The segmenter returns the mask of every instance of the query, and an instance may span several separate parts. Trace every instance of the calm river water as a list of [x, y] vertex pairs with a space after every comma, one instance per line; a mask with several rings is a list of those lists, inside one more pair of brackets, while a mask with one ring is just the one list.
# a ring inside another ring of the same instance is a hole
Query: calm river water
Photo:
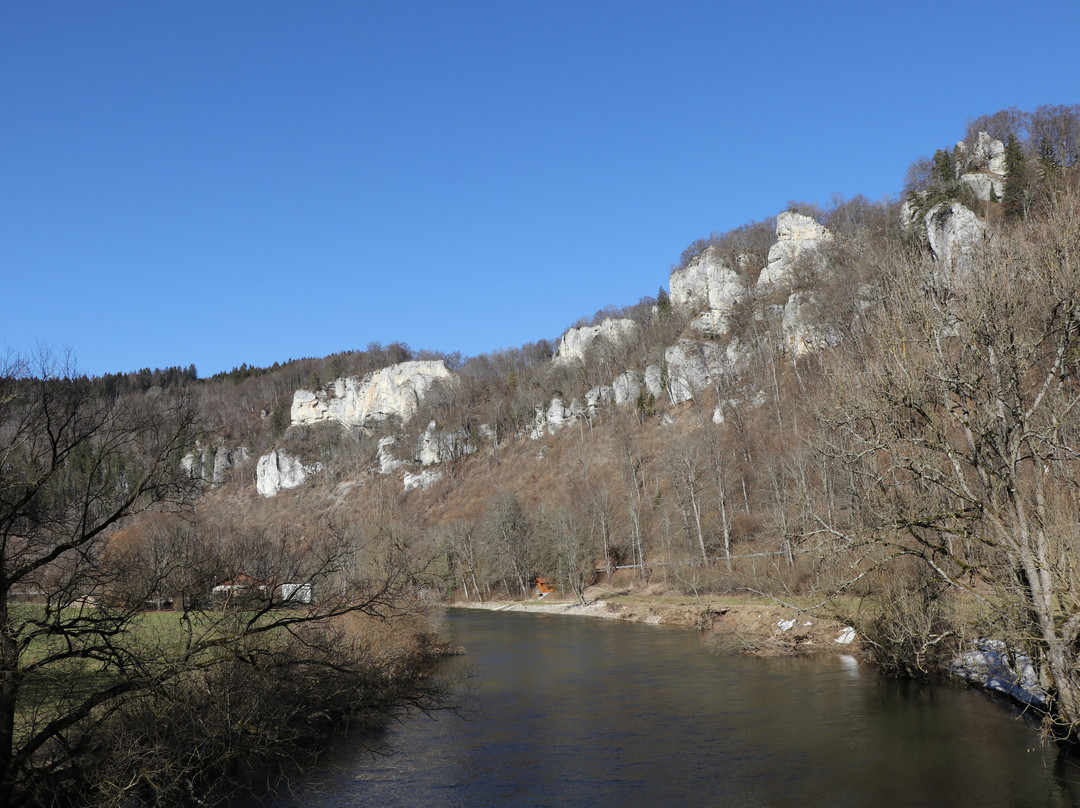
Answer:
[[767, 660], [710, 654], [695, 632], [609, 620], [509, 613], [451, 611], [446, 631], [469, 652], [449, 664], [468, 666], [477, 677], [465, 714], [412, 719], [386, 734], [396, 753], [378, 758], [361, 749], [343, 753], [274, 808], [476, 806], [651, 806], [1063, 806], [1080, 805], [1080, 767], [1060, 761], [1022, 720], [980, 694], [956, 686], [929, 687], [884, 680], [850, 658]]

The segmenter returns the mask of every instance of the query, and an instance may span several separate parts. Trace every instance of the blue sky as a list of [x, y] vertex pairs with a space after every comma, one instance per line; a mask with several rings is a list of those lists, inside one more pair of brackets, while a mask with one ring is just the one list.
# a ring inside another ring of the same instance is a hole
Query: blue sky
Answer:
[[472, 355], [558, 335], [582, 315], [656, 294], [684, 247], [695, 239], [778, 213], [790, 199], [827, 204], [834, 195], [880, 197], [898, 192], [909, 163], [961, 138], [967, 118], [1008, 107], [1080, 102], [1077, 38], [1080, 4], [1061, 2], [752, 3], [424, 2], [78, 2], [0, 2], [0, 274], [4, 301], [0, 348], [25, 353], [42, 344], [73, 350], [81, 370], [91, 374], [195, 363], [201, 375], [389, 342]]

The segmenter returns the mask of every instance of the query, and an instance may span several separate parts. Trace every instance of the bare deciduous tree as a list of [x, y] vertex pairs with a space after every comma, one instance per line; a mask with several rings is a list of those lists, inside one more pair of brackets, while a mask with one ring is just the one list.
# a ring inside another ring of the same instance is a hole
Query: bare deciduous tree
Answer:
[[846, 461], [859, 492], [846, 526], [838, 515], [827, 528], [857, 544], [867, 539], [892, 555], [920, 558], [936, 575], [980, 603], [987, 630], [999, 631], [1014, 649], [1028, 653], [1051, 700], [1051, 723], [1055, 735], [1074, 741], [1080, 732], [1080, 578], [1074, 562], [1080, 543], [1077, 526], [1080, 443], [1080, 205], [1075, 196], [1062, 199], [1046, 220], [1000, 236], [947, 290], [934, 286], [934, 267], [915, 257], [897, 261], [886, 300], [864, 340], [847, 350], [826, 420], [833, 439], [826, 452]]
[[[44, 805], [50, 793], [99, 794], [87, 802], [104, 802], [104, 788], [126, 805], [134, 798], [168, 802], [161, 791], [179, 783], [207, 782], [211, 738], [199, 737], [165, 768], [140, 770], [138, 755], [149, 761], [150, 724], [131, 720], [138, 711], [163, 717], [179, 693], [200, 694], [198, 683], [243, 682], [245, 670], [252, 676], [244, 693], [254, 703], [274, 697], [272, 690], [256, 690], [252, 682], [310, 681], [320, 670], [356, 682], [365, 669], [377, 678], [370, 654], [349, 655], [346, 642], [330, 640], [350, 616], [367, 615], [376, 621], [421, 607], [413, 594], [422, 575], [401, 537], [329, 528], [313, 536], [200, 529], [185, 506], [193, 482], [180, 463], [192, 443], [193, 414], [183, 398], [155, 391], [112, 397], [96, 395], [90, 380], [75, 378], [64, 364], [45, 354], [32, 364], [13, 359], [0, 369], [0, 805]], [[404, 661], [397, 663], [398, 684], [376, 687], [390, 710], [413, 699], [431, 706], [439, 688], [429, 688]], [[189, 711], [185, 725], [232, 735], [229, 743], [258, 755], [243, 724]], [[165, 622], [149, 622], [145, 610], [173, 598], [176, 609]], [[156, 515], [145, 532], [134, 529], [131, 521], [146, 513]], [[314, 588], [317, 598], [289, 599], [304, 584]], [[106, 772], [127, 773], [126, 783], [102, 781]], [[356, 716], [365, 708], [362, 698], [342, 714]], [[166, 519], [175, 510], [187, 519]]]

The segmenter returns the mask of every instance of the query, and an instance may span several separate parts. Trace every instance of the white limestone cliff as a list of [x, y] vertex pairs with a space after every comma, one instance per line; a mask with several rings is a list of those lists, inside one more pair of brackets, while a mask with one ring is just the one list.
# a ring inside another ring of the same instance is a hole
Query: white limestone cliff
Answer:
[[405, 464], [405, 461], [396, 457], [393, 452], [393, 447], [397, 444], [397, 440], [392, 436], [384, 436], [379, 440], [377, 450], [378, 470], [380, 474], [390, 474]]
[[635, 403], [642, 392], [644, 380], [643, 373], [633, 370], [627, 370], [615, 379], [613, 385], [614, 401], [617, 406], [622, 406]]
[[840, 343], [841, 335], [837, 327], [823, 319], [820, 305], [814, 292], [806, 290], [792, 294], [784, 307], [782, 319], [782, 334], [786, 351], [791, 359], [798, 359], [824, 349], [834, 347]]
[[191, 479], [208, 482], [215, 487], [223, 483], [227, 472], [240, 467], [246, 463], [250, 457], [247, 447], [229, 448], [223, 445], [213, 447], [204, 445], [196, 451], [183, 456], [180, 465]]
[[424, 433], [420, 436], [417, 459], [423, 466], [433, 465], [458, 459], [475, 451], [476, 447], [470, 439], [467, 431], [463, 428], [452, 430], [439, 430], [435, 421], [430, 421]]
[[824, 264], [824, 257], [817, 254], [820, 249], [832, 243], [834, 238], [831, 232], [808, 216], [791, 212], [783, 212], [777, 216], [776, 229], [777, 241], [770, 247], [767, 264], [760, 274], [757, 282], [758, 288], [790, 284], [795, 270], [804, 261], [812, 262], [808, 268], [812, 271], [820, 270]]
[[589, 390], [586, 394], [586, 408], [590, 414], [610, 402], [614, 396], [614, 391], [612, 386], [608, 385], [600, 385]]
[[414, 415], [426, 395], [435, 384], [451, 380], [453, 376], [440, 359], [439, 361], [412, 361], [396, 364], [368, 374], [362, 378], [350, 377], [336, 379], [330, 387], [321, 391], [297, 390], [294, 395], [291, 411], [292, 424], [310, 424], [325, 421], [335, 421], [351, 427], [365, 427], [396, 417], [405, 423]]
[[984, 173], [965, 173], [960, 178], [971, 190], [977, 200], [987, 202], [994, 198], [1000, 200], [1004, 193], [1004, 180]]
[[534, 418], [528, 430], [528, 436], [534, 441], [546, 434], [553, 434], [563, 427], [573, 425], [583, 418], [590, 422], [602, 407], [613, 403], [617, 406], [628, 406], [636, 404], [643, 391], [650, 393], [658, 399], [663, 393], [661, 368], [650, 364], [644, 373], [631, 369], [619, 375], [611, 385], [599, 385], [586, 392], [584, 404], [575, 396], [568, 406], [561, 397], [554, 397], [546, 409], [542, 407], [536, 407]]
[[606, 318], [600, 325], [569, 328], [562, 336], [556, 353], [553, 359], [554, 364], [567, 364], [573, 362], [584, 362], [588, 350], [598, 341], [617, 345], [634, 336], [639, 328], [637, 322], [631, 319], [618, 319]]
[[747, 299], [749, 292], [743, 276], [726, 264], [715, 245], [710, 245], [684, 268], [674, 270], [669, 277], [670, 298], [674, 308], [700, 313], [691, 323], [691, 327], [705, 335], [718, 336], [725, 334], [730, 330], [730, 320], [733, 310]]
[[750, 357], [748, 346], [738, 339], [733, 339], [724, 344], [701, 340], [682, 339], [665, 351], [668, 379], [668, 392], [672, 402], [676, 404], [689, 400], [712, 384], [736, 378], [745, 368]]
[[925, 224], [930, 247], [941, 270], [938, 274], [939, 281], [947, 282], [956, 276], [961, 276], [971, 269], [976, 251], [990, 237], [986, 223], [958, 201], [949, 204], [943, 203], [935, 206], [925, 215]]
[[987, 171], [1000, 176], [1006, 175], [1007, 163], [1005, 153], [1005, 144], [1000, 140], [994, 138], [985, 132], [979, 132], [975, 143], [969, 149], [962, 140], [957, 144], [958, 150], [966, 156], [965, 167], [968, 171]]
[[644, 375], [644, 383], [649, 394], [658, 399], [662, 396], [664, 391], [662, 369], [656, 365], [648, 365]]
[[404, 490], [408, 491], [416, 489], [426, 490], [442, 479], [443, 475], [441, 471], [434, 469], [425, 469], [417, 473], [405, 472], [403, 479]]
[[258, 459], [257, 470], [256, 489], [259, 494], [265, 497], [273, 497], [282, 490], [295, 488], [304, 483], [309, 475], [320, 472], [323, 468], [319, 462], [308, 465], [303, 464], [299, 458], [277, 450], [274, 450]]

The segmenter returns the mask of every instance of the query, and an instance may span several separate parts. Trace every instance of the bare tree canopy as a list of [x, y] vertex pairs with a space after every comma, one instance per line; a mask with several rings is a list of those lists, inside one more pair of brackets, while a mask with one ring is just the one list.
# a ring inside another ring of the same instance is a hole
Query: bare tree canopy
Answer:
[[[423, 673], [426, 652], [420, 645], [394, 651], [387, 642], [377, 647], [349, 627], [358, 619], [380, 620], [422, 608], [415, 595], [423, 573], [395, 537], [329, 526], [317, 535], [299, 536], [200, 526], [187, 507], [193, 481], [180, 462], [193, 442], [194, 413], [182, 395], [163, 392], [104, 397], [47, 353], [30, 362], [10, 358], [0, 372], [0, 806], [45, 805], [58, 798], [99, 804], [181, 804], [239, 784], [234, 775], [252, 760], [287, 761], [339, 720], [383, 719], [410, 705], [431, 708], [445, 691]], [[168, 600], [175, 610], [148, 614]]]
[[1080, 263], [1080, 208], [1075, 194], [1061, 197], [1044, 220], [1004, 232], [985, 246], [965, 272], [953, 274], [944, 288], [936, 266], [920, 256], [896, 256], [879, 312], [865, 338], [846, 347], [833, 377], [840, 380], [826, 409], [822, 437], [826, 457], [845, 460], [855, 487], [846, 519], [821, 520], [828, 530], [856, 545], [876, 546], [888, 557], [917, 557], [939, 578], [980, 603], [981, 632], [1007, 638], [1012, 648], [1029, 655], [1049, 696], [1054, 734], [1073, 741], [1080, 735], [1080, 579], [1074, 565], [1080, 539], [1077, 527], [1080, 436], [1076, 427], [1080, 395]]

